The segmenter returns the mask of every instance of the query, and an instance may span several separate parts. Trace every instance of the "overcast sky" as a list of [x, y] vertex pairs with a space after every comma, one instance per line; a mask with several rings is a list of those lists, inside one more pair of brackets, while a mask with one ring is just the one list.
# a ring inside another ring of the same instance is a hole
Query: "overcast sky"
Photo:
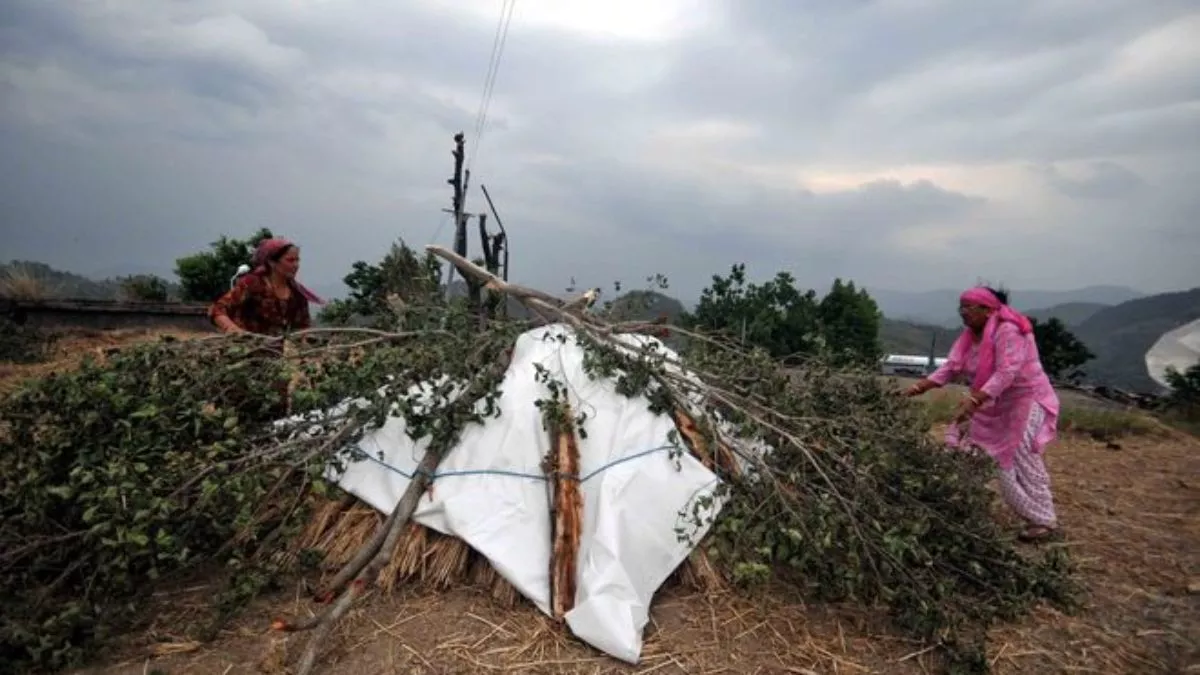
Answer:
[[[304, 280], [321, 288], [338, 282], [355, 259], [377, 260], [399, 236], [416, 246], [452, 242], [447, 216], [453, 133], [466, 131], [475, 185], [486, 184], [511, 235], [514, 279], [556, 292], [568, 284], [643, 286], [646, 275], [662, 272], [680, 297], [693, 297], [712, 275], [742, 260], [757, 279], [787, 268], [805, 285], [825, 289], [835, 276], [900, 291], [966, 286], [981, 278], [1019, 288], [1065, 289], [1093, 284], [1124, 284], [1148, 292], [1196, 286], [1200, 242], [1200, 5], [1194, 0], [653, 0], [516, 0], [482, 137], [474, 133], [502, 0], [4, 0], [0, 5], [0, 259], [34, 259], [84, 273], [173, 269], [173, 261], [224, 234], [241, 236], [265, 225], [302, 245]], [[482, 194], [472, 188], [467, 210], [485, 209]]]

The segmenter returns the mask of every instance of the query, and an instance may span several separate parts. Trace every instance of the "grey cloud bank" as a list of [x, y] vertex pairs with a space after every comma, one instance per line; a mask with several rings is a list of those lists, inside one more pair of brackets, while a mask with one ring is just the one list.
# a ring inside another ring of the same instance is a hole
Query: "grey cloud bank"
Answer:
[[[588, 3], [610, 32], [549, 0], [518, 0], [473, 173], [492, 192], [512, 237], [514, 277], [555, 291], [568, 283], [636, 286], [647, 274], [665, 273], [679, 296], [691, 299], [713, 274], [743, 260], [756, 278], [787, 268], [805, 285], [824, 289], [836, 275], [873, 287], [910, 290], [964, 286], [984, 277], [1021, 289], [1116, 284], [1152, 291], [1195, 286], [1200, 223], [1200, 8], [1190, 2], [1133, 3], [1117, 0], [969, 4], [945, 0], [801, 3], [665, 0], [655, 7], [669, 19], [654, 24], [630, 2]], [[0, 7], [0, 258], [31, 258], [76, 271], [170, 269], [173, 261], [223, 234], [242, 235], [263, 224], [302, 242], [306, 279], [321, 288], [336, 284], [355, 259], [376, 260], [398, 236], [412, 244], [447, 243], [451, 136], [460, 129], [472, 135], [500, 3], [362, 0], [69, 3], [10, 0]], [[469, 208], [483, 209], [482, 195], [473, 190]]]

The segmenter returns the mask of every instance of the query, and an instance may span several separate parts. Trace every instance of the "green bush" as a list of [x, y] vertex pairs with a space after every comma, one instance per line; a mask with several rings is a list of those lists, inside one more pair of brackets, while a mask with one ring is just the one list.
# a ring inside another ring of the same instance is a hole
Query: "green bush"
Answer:
[[214, 554], [241, 533], [247, 535], [246, 545], [225, 550], [222, 561], [251, 553], [257, 540], [280, 523], [260, 516], [261, 497], [284, 477], [283, 470], [246, 471], [242, 465], [253, 438], [280, 400], [276, 390], [246, 385], [277, 380], [282, 373], [279, 360], [249, 357], [244, 348], [192, 350], [164, 341], [115, 354], [106, 365], [90, 361], [75, 371], [34, 381], [0, 402], [0, 418], [8, 423], [0, 439], [0, 597], [0, 661], [17, 668], [53, 669], [70, 665], [132, 616], [132, 609], [155, 580]]
[[[410, 434], [448, 448], [464, 425], [483, 418], [475, 403], [494, 399], [516, 328], [498, 324], [484, 337], [466, 331], [395, 335], [363, 330], [289, 340], [288, 358], [279, 356], [279, 343], [250, 336], [150, 343], [116, 352], [102, 362], [90, 360], [74, 371], [31, 381], [0, 402], [0, 624], [0, 662], [14, 669], [43, 672], [80, 664], [96, 648], [139, 618], [154, 584], [178, 573], [215, 566], [229, 570], [226, 588], [215, 599], [211, 621], [192, 636], [205, 639], [248, 600], [307, 555], [291, 556], [295, 533], [306, 523], [308, 496], [331, 489], [320, 479], [327, 467], [342, 462], [340, 452], [392, 411], [406, 417]], [[469, 384], [462, 399], [451, 399], [449, 387], [440, 388], [431, 405], [411, 385], [440, 378]], [[308, 417], [302, 428], [274, 423], [287, 413], [284, 388], [292, 376], [291, 413]], [[319, 413], [350, 397], [361, 402], [331, 415]], [[461, 328], [471, 317], [447, 316], [447, 326]]]
[[[994, 520], [987, 483], [995, 472], [989, 458], [947, 450], [931, 437], [923, 405], [900, 397], [898, 389], [871, 370], [847, 370], [813, 358], [797, 369], [784, 369], [764, 350], [745, 352], [734, 346], [697, 338], [684, 361], [703, 378], [713, 414], [720, 414], [731, 427], [723, 433], [708, 420], [704, 424], [710, 445], [719, 437], [736, 446], [738, 438], [759, 441], [772, 449], [759, 462], [743, 447], [753, 471], [741, 477], [728, 475], [720, 490], [728, 499], [718, 517], [711, 519], [708, 499], [696, 499], [678, 533], [688, 539], [699, 525], [713, 525], [702, 545], [728, 577], [741, 584], [779, 583], [811, 599], [885, 604], [901, 627], [940, 646], [948, 671], [987, 672], [986, 631], [994, 622], [1016, 618], [1044, 598], [1068, 609], [1074, 606], [1076, 591], [1065, 549], [1057, 548], [1027, 555], [1014, 548], [1014, 537]], [[591, 344], [590, 372], [619, 378], [623, 391], [643, 394], [659, 409], [682, 406], [692, 385], [664, 373], [653, 352], [633, 357]]]
[[1164, 409], [1171, 418], [1188, 424], [1193, 428], [1200, 424], [1200, 361], [1183, 371], [1172, 368], [1168, 370], [1167, 377], [1170, 387], [1170, 392], [1164, 400]]

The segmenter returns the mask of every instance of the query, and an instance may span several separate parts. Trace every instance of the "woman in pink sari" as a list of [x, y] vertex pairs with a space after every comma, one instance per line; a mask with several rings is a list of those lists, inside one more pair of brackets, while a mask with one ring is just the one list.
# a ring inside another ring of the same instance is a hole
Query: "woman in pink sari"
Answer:
[[[1007, 305], [1007, 293], [983, 287], [966, 290], [960, 297], [959, 313], [966, 328], [953, 346], [945, 364], [929, 376], [917, 382], [904, 393], [908, 396], [916, 396], [960, 378], [969, 382], [971, 389], [958, 408], [953, 422], [947, 432], [947, 443], [953, 446], [980, 448], [997, 461], [1002, 496], [1007, 504], [1028, 523], [1020, 538], [1030, 541], [1053, 535], [1058, 529], [1049, 476], [1043, 460], [1044, 449], [1056, 436], [1059, 402], [1055, 391], [1043, 369], [1029, 319]], [[959, 440], [959, 425], [970, 420], [966, 437]]]

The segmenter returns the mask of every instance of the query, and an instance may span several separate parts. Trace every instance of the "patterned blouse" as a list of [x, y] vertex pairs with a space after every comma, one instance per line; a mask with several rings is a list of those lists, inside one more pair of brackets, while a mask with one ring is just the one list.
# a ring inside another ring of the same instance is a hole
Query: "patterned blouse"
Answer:
[[209, 316], [214, 322], [220, 316], [226, 316], [242, 329], [257, 334], [277, 336], [289, 331], [304, 330], [311, 327], [311, 321], [308, 300], [295, 288], [286, 300], [279, 299], [272, 290], [265, 277], [252, 273], [241, 277], [233, 287], [210, 307]]

